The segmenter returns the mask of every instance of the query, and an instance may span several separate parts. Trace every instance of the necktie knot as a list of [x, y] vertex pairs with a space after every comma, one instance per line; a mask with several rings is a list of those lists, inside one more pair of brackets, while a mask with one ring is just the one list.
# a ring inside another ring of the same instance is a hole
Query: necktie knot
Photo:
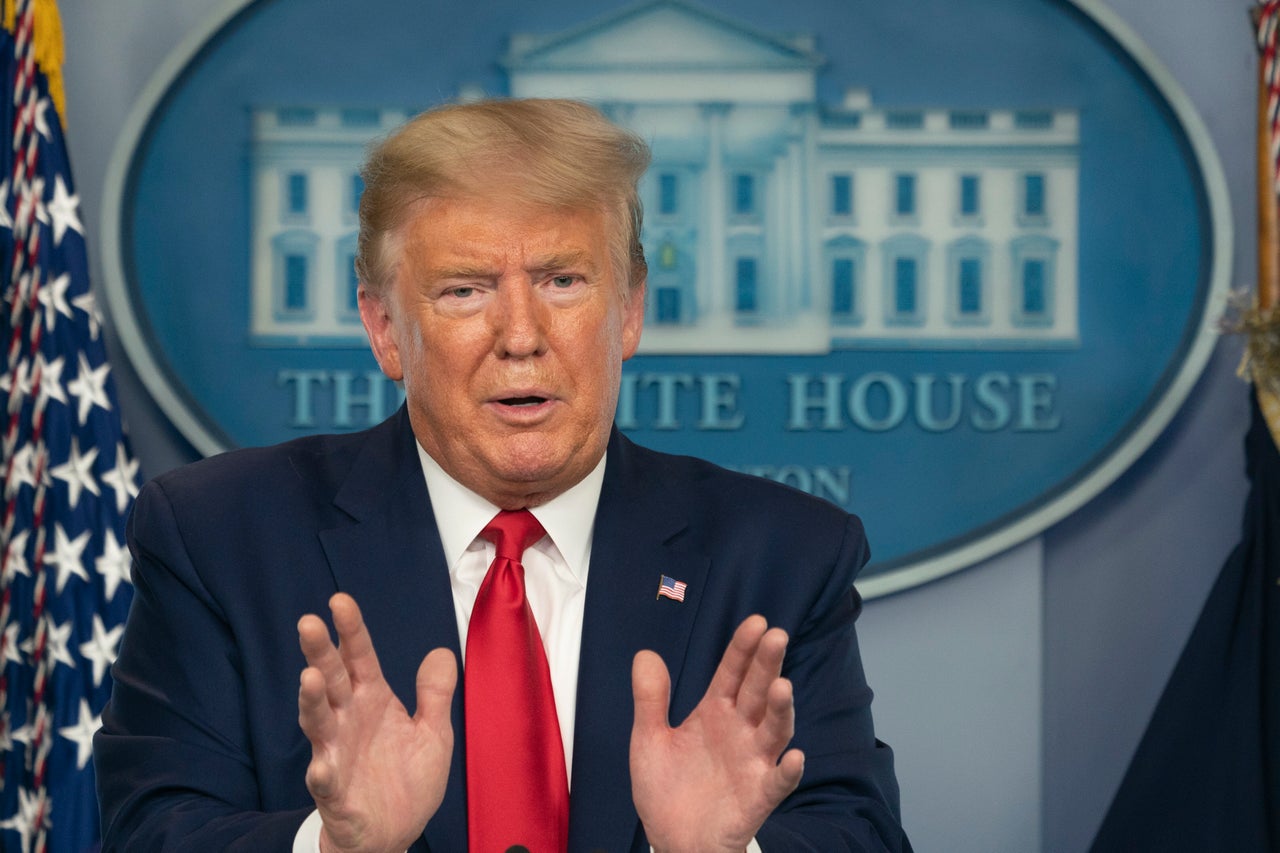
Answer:
[[481, 532], [480, 536], [495, 544], [498, 557], [521, 563], [524, 552], [533, 544], [545, 535], [545, 530], [535, 517], [526, 509], [515, 511], [501, 510]]

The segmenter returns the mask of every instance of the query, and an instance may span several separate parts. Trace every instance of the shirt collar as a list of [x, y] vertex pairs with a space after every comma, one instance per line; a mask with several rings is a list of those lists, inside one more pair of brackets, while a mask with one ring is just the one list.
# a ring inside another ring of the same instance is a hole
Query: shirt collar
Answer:
[[[420, 445], [415, 442], [448, 566], [452, 569], [498, 511], [498, 507], [453, 479]], [[530, 510], [543, 527], [575, 577], [584, 585], [588, 566], [595, 514], [603, 483], [605, 460], [603, 455], [601, 460], [582, 480], [554, 499]]]

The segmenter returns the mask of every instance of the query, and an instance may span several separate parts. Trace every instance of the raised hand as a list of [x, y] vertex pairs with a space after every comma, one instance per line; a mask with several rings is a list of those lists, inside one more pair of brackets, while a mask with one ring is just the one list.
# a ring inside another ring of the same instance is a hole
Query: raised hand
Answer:
[[449, 711], [458, 673], [452, 652], [436, 648], [423, 659], [416, 678], [417, 710], [411, 718], [383, 677], [373, 645], [356, 603], [349, 595], [338, 593], [328, 602], [340, 643], [335, 647], [324, 622], [318, 616], [306, 614], [298, 623], [300, 645], [308, 663], [300, 678], [299, 723], [313, 746], [305, 781], [323, 821], [320, 843], [322, 853], [394, 851], [401, 853], [419, 837], [443, 799], [454, 741]]
[[668, 723], [670, 679], [662, 659], [653, 652], [641, 651], [634, 660], [632, 678], [635, 712], [630, 751], [633, 798], [650, 844], [660, 853], [742, 852], [771, 812], [799, 784], [804, 764], [803, 754], [794, 748], [781, 755], [795, 730], [791, 683], [779, 676], [788, 638], [783, 629], [768, 629], [765, 619], [759, 615], [747, 618], [736, 631], [702, 700], [685, 721], [673, 729]]

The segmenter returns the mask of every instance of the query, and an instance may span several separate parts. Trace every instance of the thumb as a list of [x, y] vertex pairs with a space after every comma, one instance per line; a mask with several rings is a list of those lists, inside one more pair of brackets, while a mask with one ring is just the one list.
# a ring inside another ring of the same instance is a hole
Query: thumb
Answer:
[[668, 727], [668, 710], [670, 687], [669, 673], [661, 657], [655, 652], [643, 650], [636, 654], [633, 662], [632, 681], [634, 704], [634, 723], [633, 734], [656, 731]]
[[417, 707], [415, 717], [437, 724], [441, 723], [448, 724], [450, 719], [452, 700], [457, 680], [457, 667], [453, 653], [445, 648], [438, 648], [433, 650], [425, 657], [420, 665], [416, 679]]

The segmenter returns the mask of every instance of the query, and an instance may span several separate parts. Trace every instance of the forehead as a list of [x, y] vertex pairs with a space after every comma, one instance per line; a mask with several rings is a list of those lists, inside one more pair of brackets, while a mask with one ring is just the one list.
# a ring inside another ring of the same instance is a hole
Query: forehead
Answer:
[[573, 256], [605, 266], [609, 239], [607, 218], [601, 210], [590, 208], [562, 208], [531, 204], [517, 198], [492, 196], [435, 197], [422, 200], [411, 208], [400, 235], [404, 252], [411, 261], [437, 263], [470, 259], [486, 262], [501, 261], [527, 263], [548, 255]]

